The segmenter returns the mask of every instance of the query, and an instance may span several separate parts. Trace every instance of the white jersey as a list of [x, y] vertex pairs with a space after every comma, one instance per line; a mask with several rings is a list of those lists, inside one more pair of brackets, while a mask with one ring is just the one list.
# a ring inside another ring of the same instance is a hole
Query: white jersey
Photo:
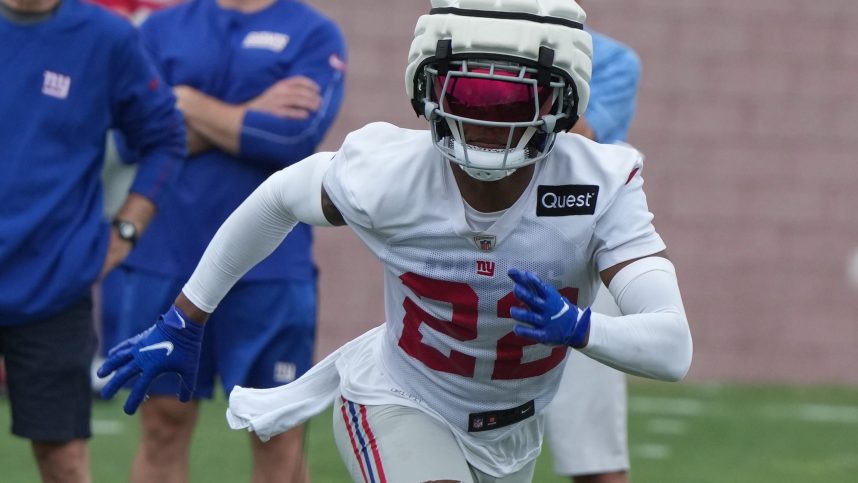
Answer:
[[[384, 264], [386, 331], [378, 352], [380, 369], [401, 394], [440, 415], [456, 432], [466, 451], [480, 453], [472, 465], [494, 474], [500, 461], [503, 472], [513, 472], [538, 455], [542, 430], [538, 414], [555, 395], [568, 348], [543, 345], [515, 336], [509, 310], [516, 302], [507, 272], [512, 267], [533, 272], [582, 307], [590, 305], [598, 287], [599, 271], [623, 261], [661, 251], [665, 246], [653, 227], [642, 188], [640, 153], [625, 147], [595, 144], [578, 135], [559, 135], [550, 158], [536, 164], [532, 181], [518, 200], [484, 231], [474, 231], [467, 221], [465, 205], [449, 166], [433, 147], [430, 132], [402, 129], [386, 123], [375, 123], [349, 134], [324, 178], [324, 188], [349, 225]], [[347, 381], [346, 386], [361, 387], [361, 381]]]

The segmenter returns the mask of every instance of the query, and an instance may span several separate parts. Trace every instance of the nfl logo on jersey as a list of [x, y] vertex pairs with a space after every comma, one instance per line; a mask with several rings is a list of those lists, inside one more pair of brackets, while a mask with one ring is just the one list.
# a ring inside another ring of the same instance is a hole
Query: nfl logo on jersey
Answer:
[[475, 243], [480, 250], [485, 251], [491, 251], [495, 246], [496, 241], [496, 237], [492, 235], [481, 235], [479, 236], [474, 236], [473, 238]]
[[483, 425], [483, 419], [480, 417], [475, 417], [472, 422], [472, 425], [473, 429], [482, 429]]

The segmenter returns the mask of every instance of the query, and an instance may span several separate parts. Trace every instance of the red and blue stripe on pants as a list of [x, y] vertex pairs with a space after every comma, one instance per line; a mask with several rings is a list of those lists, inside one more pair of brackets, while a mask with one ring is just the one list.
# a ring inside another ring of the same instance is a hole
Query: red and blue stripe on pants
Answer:
[[387, 483], [379, 453], [376, 439], [367, 419], [366, 407], [347, 400], [341, 397], [342, 401], [341, 410], [355, 456], [360, 466], [365, 483]]

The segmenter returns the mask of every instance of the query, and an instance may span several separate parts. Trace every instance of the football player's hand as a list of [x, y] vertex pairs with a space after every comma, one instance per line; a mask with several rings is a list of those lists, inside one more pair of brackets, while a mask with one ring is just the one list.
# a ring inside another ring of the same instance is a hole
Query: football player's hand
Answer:
[[510, 268], [508, 275], [515, 283], [514, 294], [526, 307], [511, 307], [512, 318], [527, 325], [517, 324], [514, 328], [515, 334], [549, 345], [567, 345], [577, 349], [587, 345], [590, 326], [590, 309], [581, 310], [558, 292], [554, 287], [542, 281], [533, 273]]
[[184, 402], [189, 401], [195, 387], [204, 326], [189, 319], [174, 305], [157, 320], [155, 324], [145, 331], [120, 343], [109, 351], [107, 359], [97, 372], [98, 376], [103, 378], [114, 372], [116, 373], [103, 388], [101, 394], [103, 398], [109, 399], [124, 385], [135, 376], [140, 376], [133, 386], [123, 409], [128, 415], [133, 414], [144, 399], [151, 383], [160, 374], [170, 372], [178, 373], [181, 379], [181, 388], [179, 399]]

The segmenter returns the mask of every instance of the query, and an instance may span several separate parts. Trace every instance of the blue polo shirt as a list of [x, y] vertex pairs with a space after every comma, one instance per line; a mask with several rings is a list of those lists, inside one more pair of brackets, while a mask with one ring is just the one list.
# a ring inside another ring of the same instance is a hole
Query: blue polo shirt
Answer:
[[597, 32], [587, 31], [592, 35], [594, 52], [591, 86], [591, 98], [584, 116], [596, 135], [596, 140], [601, 143], [614, 143], [626, 140], [630, 124], [635, 112], [637, 91], [641, 73], [641, 66], [639, 58], [631, 48], [611, 38]]
[[[320, 87], [324, 105], [305, 120], [293, 120], [249, 110], [243, 121], [238, 157], [215, 149], [188, 158], [177, 184], [167, 195], [169, 203], [153, 221], [126, 262], [132, 268], [182, 278], [189, 277], [217, 229], [240, 203], [271, 174], [312, 154], [333, 122], [342, 100], [344, 89], [345, 44], [342, 34], [333, 22], [303, 3], [289, 0], [279, 0], [261, 11], [249, 14], [222, 8], [213, 0], [196, 0], [152, 14], [140, 29], [145, 43], [167, 83], [171, 85], [187, 85], [230, 104], [243, 103], [257, 96], [274, 83], [287, 77], [302, 75], [313, 79]], [[309, 226], [300, 223], [277, 250], [248, 273], [242, 280], [311, 280], [316, 276], [311, 254], [311, 231]]]
[[102, 218], [102, 191], [100, 173], [104, 157], [106, 133], [111, 127], [122, 131], [140, 155], [141, 165], [131, 189], [160, 204], [184, 157], [184, 129], [170, 89], [165, 86], [142, 48], [137, 31], [124, 20], [100, 8], [73, 0], [63, 0], [55, 14], [36, 23], [18, 23], [0, 14], [0, 325], [19, 324], [57, 314], [88, 293], [105, 259], [110, 227]]

